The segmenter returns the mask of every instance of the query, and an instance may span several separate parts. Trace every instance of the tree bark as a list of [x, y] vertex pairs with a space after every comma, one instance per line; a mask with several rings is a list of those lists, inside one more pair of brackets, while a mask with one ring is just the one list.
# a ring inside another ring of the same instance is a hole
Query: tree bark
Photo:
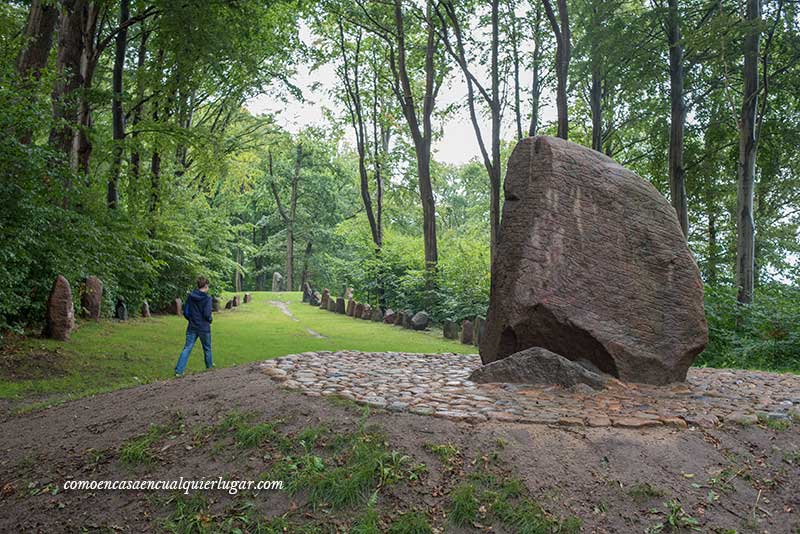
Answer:
[[301, 291], [302, 291], [309, 279], [309, 263], [312, 253], [312, 241], [308, 241], [305, 250], [303, 258], [303, 267], [301, 275], [300, 287]]
[[533, 35], [534, 43], [532, 71], [531, 100], [532, 108], [528, 134], [531, 137], [537, 135], [539, 122], [539, 109], [541, 97], [541, 75], [540, 71], [541, 67], [542, 50], [541, 19], [542, 15], [540, 3], [536, 2], [533, 26]]
[[149, 31], [142, 29], [141, 38], [137, 53], [137, 100], [132, 113], [131, 125], [133, 130], [131, 135], [133, 140], [133, 148], [130, 158], [130, 163], [131, 175], [136, 181], [140, 175], [140, 164], [141, 156], [140, 149], [135, 140], [138, 136], [138, 132], [136, 128], [140, 121], [143, 113], [145, 88], [144, 77], [144, 70], [146, 62], [147, 50], [147, 40], [149, 36]]
[[558, 10], [558, 18], [554, 11], [550, 0], [542, 0], [547, 15], [556, 38], [556, 66], [557, 88], [556, 98], [558, 117], [558, 125], [557, 136], [564, 139], [568, 139], [569, 124], [568, 117], [568, 105], [567, 90], [569, 66], [571, 55], [571, 37], [566, 0], [557, 0]]
[[[52, 46], [54, 30], [59, 14], [57, 5], [39, 0], [32, 0], [24, 33], [24, 42], [17, 60], [17, 71], [21, 81], [21, 87], [24, 92], [31, 88], [31, 80], [40, 81], [42, 71], [47, 63]], [[19, 134], [20, 144], [30, 144], [34, 133], [28, 129]]]
[[122, 105], [124, 64], [127, 44], [127, 28], [126, 24], [130, 16], [129, 12], [130, 0], [120, 0], [120, 9], [119, 18], [120, 30], [115, 37], [115, 55], [112, 82], [112, 127], [114, 144], [113, 149], [113, 158], [111, 172], [107, 188], [107, 205], [109, 209], [116, 209], [119, 201], [118, 183], [121, 171], [122, 160], [124, 152], [124, 141], [125, 135], [124, 114]]
[[[424, 100], [422, 110], [422, 126], [417, 115], [417, 109], [406, 64], [406, 47], [404, 21], [401, 0], [394, 0], [394, 12], [395, 34], [397, 52], [396, 65], [393, 57], [395, 81], [397, 86], [395, 90], [412, 136], [417, 162], [418, 183], [423, 215], [423, 228], [425, 259], [426, 268], [429, 272], [435, 270], [438, 260], [438, 251], [436, 231], [435, 206], [431, 176], [432, 116], [436, 94], [438, 90], [434, 61], [436, 42], [432, 18], [432, 0], [426, 2], [427, 39], [426, 39], [424, 68], [425, 76]], [[432, 285], [432, 278], [429, 278], [428, 286]]]
[[669, 49], [670, 97], [671, 106], [669, 156], [669, 180], [671, 200], [684, 235], [688, 237], [688, 211], [685, 181], [684, 154], [684, 134], [686, 115], [686, 108], [684, 96], [684, 89], [685, 77], [683, 56], [685, 51], [682, 42], [680, 18], [678, 0], [669, 0], [666, 30]]
[[736, 283], [738, 290], [737, 299], [739, 303], [748, 304], [753, 302], [754, 276], [754, 254], [755, 234], [753, 212], [753, 198], [756, 167], [757, 136], [756, 125], [758, 104], [759, 78], [758, 66], [759, 56], [761, 9], [760, 0], [746, 0], [746, 21], [748, 28], [743, 43], [744, 66], [743, 71], [743, 96], [741, 114], [739, 122], [739, 154], [737, 208], [737, 234]]
[[[63, 0], [59, 24], [56, 70], [57, 77], [52, 94], [53, 125], [49, 137], [49, 144], [67, 157], [71, 155], [75, 126], [78, 122], [79, 105], [77, 91], [83, 84], [81, 64], [83, 43], [84, 11], [88, 9], [88, 0]], [[65, 186], [68, 190], [72, 184], [66, 182]]]

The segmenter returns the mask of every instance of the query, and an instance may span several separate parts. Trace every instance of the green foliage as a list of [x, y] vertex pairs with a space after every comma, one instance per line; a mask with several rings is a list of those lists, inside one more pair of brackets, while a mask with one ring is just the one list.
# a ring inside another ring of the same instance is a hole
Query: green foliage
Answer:
[[706, 288], [706, 314], [709, 330], [709, 345], [696, 361], [698, 365], [717, 367], [733, 367], [783, 371], [800, 371], [800, 288], [775, 283], [758, 288], [753, 305], [738, 305], [733, 288]]
[[122, 463], [129, 466], [133, 466], [151, 463], [156, 459], [151, 450], [151, 446], [169, 433], [170, 429], [167, 425], [152, 425], [146, 434], [126, 441], [122, 446], [119, 453], [119, 458]]
[[451, 505], [448, 515], [448, 520], [458, 526], [465, 526], [477, 521], [478, 517], [479, 502], [475, 495], [476, 491], [475, 486], [468, 483], [459, 485], [450, 495]]
[[433, 531], [425, 514], [415, 511], [401, 514], [391, 525], [388, 530], [388, 534], [432, 534]]

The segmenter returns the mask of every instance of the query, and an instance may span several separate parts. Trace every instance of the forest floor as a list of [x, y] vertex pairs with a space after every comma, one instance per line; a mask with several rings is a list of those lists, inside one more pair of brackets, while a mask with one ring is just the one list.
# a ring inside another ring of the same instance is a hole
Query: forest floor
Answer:
[[[0, 413], [34, 410], [56, 403], [89, 395], [143, 384], [171, 377], [184, 340], [186, 321], [182, 316], [154, 315], [148, 319], [135, 319], [125, 322], [113, 320], [79, 321], [78, 328], [66, 343], [34, 337], [11, 341], [0, 353]], [[301, 293], [252, 292], [253, 302], [236, 308], [215, 313], [212, 332], [215, 367], [227, 367], [298, 352], [352, 349], [363, 351], [406, 351], [426, 353], [477, 352], [475, 348], [442, 338], [441, 332], [414, 332], [322, 311], [301, 302]], [[202, 350], [198, 342], [190, 359], [187, 373], [203, 370]]]
[[[422, 415], [369, 409], [338, 397], [310, 397], [283, 387], [265, 373], [258, 362], [93, 396], [0, 421], [0, 532], [359, 532], [363, 533], [486, 532], [525, 533], [570, 532], [797, 532], [800, 520], [800, 424], [774, 425], [765, 420], [747, 425], [720, 423], [708, 428], [667, 426], [628, 428], [484, 421], [475, 424]], [[176, 480], [180, 479], [283, 480], [285, 489], [231, 494], [224, 491], [97, 491], [63, 489], [67, 480]]]

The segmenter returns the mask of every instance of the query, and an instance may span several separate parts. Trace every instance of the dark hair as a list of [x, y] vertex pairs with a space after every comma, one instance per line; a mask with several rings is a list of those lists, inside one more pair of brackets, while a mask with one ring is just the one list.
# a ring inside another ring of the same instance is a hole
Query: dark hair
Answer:
[[199, 276], [196, 282], [198, 290], [208, 286], [209, 282], [207, 278], [203, 276]]

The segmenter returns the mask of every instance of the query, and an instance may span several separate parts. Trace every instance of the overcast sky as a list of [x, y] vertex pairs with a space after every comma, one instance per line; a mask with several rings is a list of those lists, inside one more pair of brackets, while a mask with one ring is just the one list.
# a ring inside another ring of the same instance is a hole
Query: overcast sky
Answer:
[[[302, 90], [306, 101], [302, 103], [290, 96], [288, 102], [284, 102], [271, 95], [261, 95], [247, 102], [246, 107], [253, 114], [269, 113], [274, 115], [279, 125], [294, 134], [308, 125], [325, 125], [324, 108], [335, 110], [335, 115], [341, 114], [337, 104], [325, 93], [326, 89], [339, 83], [332, 65], [326, 65], [311, 73], [307, 65], [298, 65], [297, 74], [291, 81]], [[466, 109], [462, 109], [444, 124], [442, 138], [434, 144], [435, 158], [439, 161], [452, 164], [461, 164], [480, 156], [475, 134]], [[468, 92], [459, 70], [440, 91], [436, 106], [441, 109], [454, 102], [465, 101]], [[514, 137], [513, 110], [509, 107], [505, 109], [503, 137], [508, 139]], [[556, 116], [555, 105], [549, 104], [539, 111], [542, 115], [540, 123], [555, 120]], [[301, 23], [300, 38], [310, 46], [313, 38], [306, 26]], [[484, 118], [481, 127], [487, 140], [490, 132], [490, 122]], [[523, 87], [528, 88], [531, 75], [528, 71], [521, 73]], [[485, 72], [475, 71], [480, 80], [488, 79]], [[527, 122], [530, 116], [523, 116], [523, 127], [527, 131]], [[316, 83], [320, 83], [320, 89], [315, 91], [311, 87]], [[348, 130], [348, 137], [353, 144], [353, 134]], [[523, 108], [527, 114], [529, 106], [525, 105]], [[522, 97], [527, 100], [527, 95], [524, 91]]]

